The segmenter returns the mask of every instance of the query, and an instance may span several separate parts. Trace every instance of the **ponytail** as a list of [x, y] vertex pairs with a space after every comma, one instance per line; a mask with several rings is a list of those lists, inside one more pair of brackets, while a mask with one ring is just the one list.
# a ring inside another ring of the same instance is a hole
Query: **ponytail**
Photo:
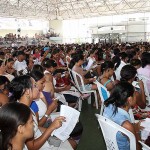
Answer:
[[128, 97], [133, 96], [134, 90], [133, 86], [131, 86], [133, 85], [127, 82], [121, 82], [117, 84], [112, 91], [111, 95], [110, 96], [104, 103], [104, 104], [107, 108], [111, 103], [114, 107], [115, 108], [111, 111], [113, 111], [113, 115], [115, 115], [118, 110], [118, 107], [124, 107], [126, 105], [127, 99]]
[[119, 56], [117, 55], [112, 58], [112, 62], [114, 63], [114, 69], [116, 70], [119, 66], [121, 62], [121, 60]]
[[70, 69], [72, 69], [76, 62], [74, 57], [73, 59], [71, 59], [69, 66]]
[[72, 60], [70, 61], [69, 68], [72, 69], [75, 64], [76, 63], [80, 60], [84, 60], [84, 56], [81, 54], [74, 54]]

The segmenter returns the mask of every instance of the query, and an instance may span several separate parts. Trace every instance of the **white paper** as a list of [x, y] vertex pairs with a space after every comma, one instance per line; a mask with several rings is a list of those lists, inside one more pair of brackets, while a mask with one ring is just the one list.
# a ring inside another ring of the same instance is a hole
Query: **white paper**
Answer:
[[51, 113], [50, 116], [52, 123], [54, 120], [54, 119], [60, 116], [60, 112], [54, 112], [56, 113]]
[[141, 132], [141, 138], [142, 140], [146, 140], [150, 134], [150, 118], [146, 118], [145, 120], [141, 122], [140, 126], [144, 127], [144, 128]]
[[90, 60], [89, 58], [87, 66], [84, 68], [87, 70], [89, 70], [92, 66], [94, 62], [91, 58]]
[[68, 139], [70, 134], [73, 130], [75, 126], [78, 121], [80, 113], [79, 111], [75, 110], [75, 109], [65, 105], [61, 105], [60, 114], [60, 116], [64, 116], [66, 118], [66, 122], [63, 122], [61, 127], [53, 131], [52, 136], [54, 135], [55, 136], [64, 142], [64, 141]]
[[140, 88], [139, 85], [140, 84], [136, 81], [133, 81], [132, 84], [135, 88]]

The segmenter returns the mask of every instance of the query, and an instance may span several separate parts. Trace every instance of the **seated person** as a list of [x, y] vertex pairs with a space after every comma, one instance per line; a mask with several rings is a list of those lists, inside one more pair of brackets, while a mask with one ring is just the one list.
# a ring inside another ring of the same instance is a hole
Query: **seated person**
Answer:
[[[132, 67], [134, 66], [129, 65], [125, 65], [122, 69], [120, 74], [121, 76], [121, 81], [126, 81], [132, 84], [135, 79], [137, 73], [136, 68]], [[138, 80], [138, 84], [139, 88], [135, 88], [136, 104], [142, 109], [144, 109], [146, 106], [146, 99], [145, 95], [144, 86], [143, 82], [140, 80]]]
[[0, 128], [1, 140], [0, 149], [3, 150], [23, 150], [25, 142], [29, 139], [33, 137], [34, 129], [34, 128], [31, 111], [30, 110], [26, 105], [20, 103], [14, 102], [16, 103], [9, 103], [0, 108]]
[[[34, 79], [29, 76], [25, 75], [21, 76], [20, 76], [13, 79], [10, 85], [10, 90], [12, 94], [11, 99], [11, 101], [17, 101], [20, 103], [22, 103], [29, 107], [30, 107], [31, 104], [33, 100], [37, 99], [40, 93], [40, 92]], [[66, 119], [62, 116], [55, 119], [48, 128], [46, 128], [39, 126], [37, 118], [34, 112], [32, 110], [32, 114], [34, 125], [34, 137], [26, 141], [26, 145], [28, 149], [34, 149], [38, 150], [39, 149], [43, 150], [47, 149], [54, 150], [58, 149], [58, 147], [55, 147], [51, 145], [48, 141], [49, 137], [50, 137], [52, 132], [56, 129], [62, 126], [62, 124], [65, 120]], [[61, 142], [59, 149], [61, 150], [62, 149], [67, 146], [67, 150], [71, 150], [76, 147], [76, 143], [74, 140], [70, 139], [69, 138], [69, 143], [68, 140], [64, 142]], [[47, 115], [45, 114], [44, 116], [46, 120], [47, 119]], [[71, 142], [72, 146], [70, 144]]]
[[[70, 65], [70, 69], [71, 69], [81, 75], [85, 85], [85, 89], [88, 90], [97, 90], [97, 85], [95, 84], [93, 84], [91, 83], [95, 81], [95, 78], [87, 78], [89, 79], [85, 78], [85, 75], [90, 71], [84, 71], [82, 67], [81, 67], [84, 62], [84, 56], [80, 54], [75, 55], [77, 56], [73, 56], [75, 57], [71, 60]], [[83, 88], [82, 86], [81, 88]]]
[[101, 66], [102, 76], [100, 78], [101, 85], [102, 83], [104, 86], [104, 88], [105, 86], [110, 93], [111, 91], [114, 87], [116, 80], [114, 83], [111, 79], [111, 78], [114, 72], [114, 64], [110, 61], [105, 61]]
[[[138, 125], [139, 127], [139, 123], [135, 125], [132, 124], [131, 121], [130, 117], [128, 112], [131, 107], [135, 105], [136, 101], [134, 93], [134, 88], [130, 83], [126, 82], [121, 82], [117, 84], [112, 91], [110, 97], [104, 102], [105, 106], [103, 116], [104, 114], [104, 117], [108, 118], [116, 123], [121, 126], [125, 128], [134, 134], [136, 138], [137, 150], [141, 149], [140, 148], [138, 142], [138, 141], [140, 138], [138, 134], [139, 130]], [[121, 132], [118, 132], [116, 136], [118, 146], [119, 150], [130, 150], [130, 144], [131, 144], [127, 136], [122, 134]]]
[[56, 81], [53, 75], [53, 74], [57, 67], [57, 65], [54, 60], [52, 60], [44, 59], [42, 63], [42, 65], [45, 69], [44, 73], [45, 75], [46, 83], [47, 81], [51, 83], [51, 89], [52, 87], [54, 91], [53, 92], [55, 93], [52, 93], [53, 97], [52, 97], [53, 99], [55, 94], [56, 96], [56, 97], [61, 94], [61, 95], [64, 95], [62, 96], [66, 98], [65, 99], [69, 106], [73, 107], [75, 106], [78, 99], [77, 95], [72, 95], [75, 93], [71, 94], [67, 94], [63, 93], [63, 94], [60, 93], [67, 91], [66, 92], [70, 90], [71, 88], [71, 86], [69, 85], [65, 85], [60, 87], [56, 87]]
[[2, 93], [8, 96], [9, 96], [9, 91], [8, 87], [10, 82], [6, 76], [0, 76], [0, 93]]

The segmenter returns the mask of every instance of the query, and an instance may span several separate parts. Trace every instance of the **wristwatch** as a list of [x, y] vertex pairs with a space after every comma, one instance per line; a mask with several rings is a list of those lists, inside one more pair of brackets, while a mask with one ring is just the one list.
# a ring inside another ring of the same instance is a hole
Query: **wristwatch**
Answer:
[[43, 115], [47, 118], [49, 117], [47, 114]]

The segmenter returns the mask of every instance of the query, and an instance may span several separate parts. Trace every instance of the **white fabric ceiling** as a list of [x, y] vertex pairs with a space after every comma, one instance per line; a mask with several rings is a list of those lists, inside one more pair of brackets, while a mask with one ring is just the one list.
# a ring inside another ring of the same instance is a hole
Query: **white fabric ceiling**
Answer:
[[129, 13], [146, 12], [150, 12], [150, 0], [0, 0], [0, 16], [2, 17], [6, 17], [27, 18], [33, 18], [54, 19], [71, 19], [80, 18], [91, 17], [95, 17], [103, 15], [112, 15]]

